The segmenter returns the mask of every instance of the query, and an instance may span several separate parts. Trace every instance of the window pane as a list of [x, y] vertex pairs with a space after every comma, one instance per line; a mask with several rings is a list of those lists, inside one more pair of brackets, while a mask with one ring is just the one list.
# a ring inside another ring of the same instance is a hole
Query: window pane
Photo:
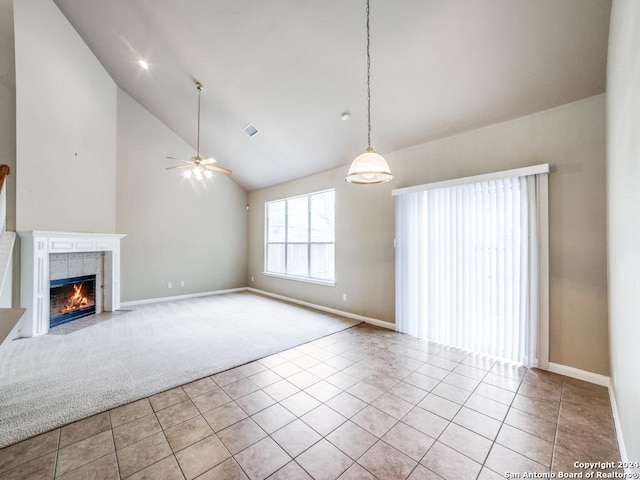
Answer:
[[287, 274], [299, 276], [308, 276], [308, 244], [287, 244]]
[[268, 204], [267, 217], [268, 221], [267, 236], [267, 242], [285, 242], [285, 200], [282, 201], [272, 202]]
[[269, 244], [267, 247], [267, 264], [266, 271], [274, 273], [285, 273], [285, 244]]
[[335, 225], [335, 191], [324, 191], [266, 203], [266, 239], [265, 272], [324, 280], [335, 280], [335, 249], [334, 245]]
[[311, 270], [310, 275], [313, 278], [333, 280], [335, 275], [334, 266], [334, 244], [312, 244], [311, 247], [310, 266]]
[[308, 197], [304, 196], [288, 200], [288, 242], [308, 242]]
[[334, 210], [335, 196], [334, 191], [330, 191], [317, 194], [311, 196], [311, 242], [334, 242]]

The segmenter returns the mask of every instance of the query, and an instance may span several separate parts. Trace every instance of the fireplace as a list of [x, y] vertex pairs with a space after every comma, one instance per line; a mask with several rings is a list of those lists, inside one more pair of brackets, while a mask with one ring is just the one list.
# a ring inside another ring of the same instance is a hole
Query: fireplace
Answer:
[[[126, 235], [118, 234], [57, 232], [43, 231], [18, 231], [21, 239], [21, 306], [26, 309], [19, 330], [19, 337], [31, 337], [46, 334], [50, 326], [50, 282], [54, 280], [95, 274], [97, 278], [94, 293], [97, 314], [103, 311], [109, 312], [118, 310], [120, 306], [120, 240]], [[66, 261], [57, 255], [67, 254]], [[92, 253], [93, 260], [88, 256]]]
[[55, 280], [51, 280], [50, 285], [50, 327], [52, 327], [96, 313], [96, 275], [86, 275], [84, 276], [74, 277]]

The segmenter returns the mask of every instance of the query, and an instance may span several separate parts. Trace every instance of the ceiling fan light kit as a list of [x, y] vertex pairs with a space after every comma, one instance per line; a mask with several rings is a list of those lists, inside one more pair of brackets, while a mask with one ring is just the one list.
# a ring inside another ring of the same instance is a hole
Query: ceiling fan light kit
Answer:
[[387, 182], [393, 179], [390, 169], [386, 160], [371, 147], [371, 100], [370, 77], [370, 0], [366, 0], [366, 20], [367, 42], [367, 115], [368, 133], [367, 137], [368, 145], [367, 149], [353, 160], [345, 179], [347, 182], [359, 184], [374, 184]]
[[204, 87], [200, 82], [196, 82], [196, 87], [198, 91], [198, 112], [197, 135], [197, 151], [196, 156], [192, 157], [188, 160], [183, 160], [172, 157], [166, 157], [173, 160], [178, 160], [186, 164], [167, 168], [166, 170], [181, 169], [186, 169], [183, 176], [188, 179], [194, 178], [199, 181], [213, 177], [213, 172], [217, 172], [230, 175], [233, 171], [213, 164], [218, 162], [212, 158], [207, 158], [203, 159], [200, 155], [200, 130], [201, 108], [201, 94]]

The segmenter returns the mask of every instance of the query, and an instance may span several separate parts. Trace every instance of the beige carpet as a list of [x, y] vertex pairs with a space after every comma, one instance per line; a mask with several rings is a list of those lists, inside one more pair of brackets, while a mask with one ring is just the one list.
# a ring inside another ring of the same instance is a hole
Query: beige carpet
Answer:
[[9, 342], [0, 349], [0, 447], [114, 407], [278, 352], [336, 332], [361, 323], [245, 292], [134, 307], [131, 312], [66, 335], [49, 335]]

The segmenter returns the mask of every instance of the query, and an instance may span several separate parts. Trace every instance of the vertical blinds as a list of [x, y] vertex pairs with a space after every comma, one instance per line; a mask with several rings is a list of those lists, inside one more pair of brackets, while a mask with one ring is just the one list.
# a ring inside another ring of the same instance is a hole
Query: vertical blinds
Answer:
[[396, 330], [434, 341], [529, 365], [535, 363], [537, 316], [537, 268], [535, 176], [496, 179], [446, 187], [410, 192], [396, 196]]

